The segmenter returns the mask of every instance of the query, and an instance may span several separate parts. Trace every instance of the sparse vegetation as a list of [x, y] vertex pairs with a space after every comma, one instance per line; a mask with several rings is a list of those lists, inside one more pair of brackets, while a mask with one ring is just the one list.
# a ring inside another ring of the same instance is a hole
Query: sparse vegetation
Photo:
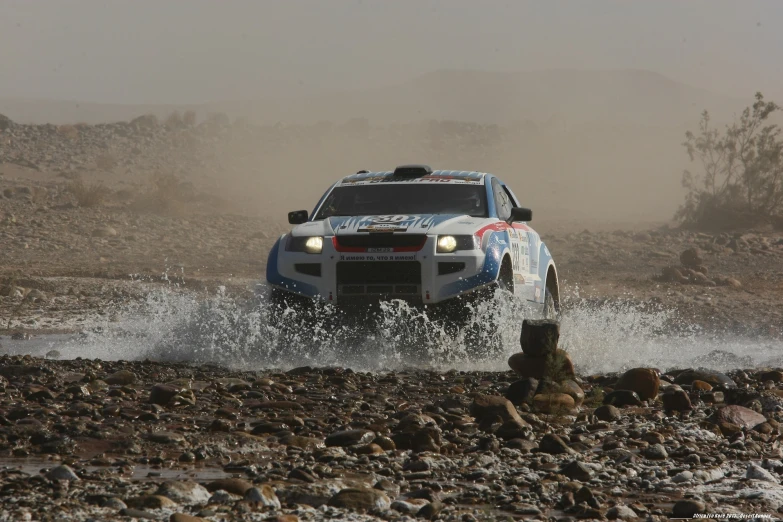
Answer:
[[118, 161], [113, 155], [109, 154], [101, 154], [96, 159], [96, 168], [100, 170], [107, 171], [113, 170], [117, 165]]
[[77, 140], [80, 135], [79, 129], [74, 125], [59, 125], [57, 129], [58, 134], [68, 139], [73, 140]]
[[185, 125], [190, 127], [195, 126], [197, 119], [196, 113], [192, 110], [187, 110], [189, 111], [185, 111], [183, 117], [183, 121]]
[[109, 189], [100, 183], [86, 184], [81, 179], [77, 179], [69, 184], [67, 188], [68, 192], [72, 194], [75, 198], [78, 206], [88, 208], [100, 206], [105, 200], [110, 193]]
[[174, 111], [167, 117], [164, 123], [165, 127], [169, 129], [178, 129], [184, 126], [184, 121], [182, 116], [179, 111]]
[[691, 160], [700, 164], [702, 172], [696, 173], [686, 170], [683, 175], [682, 184], [688, 191], [685, 202], [676, 215], [683, 224], [700, 228], [723, 228], [731, 225], [750, 226], [766, 221], [780, 222], [783, 217], [783, 139], [778, 125], [768, 123], [769, 117], [781, 108], [776, 103], [764, 100], [762, 93], [756, 93], [754, 104], [744, 110], [739, 118], [725, 128], [723, 132], [713, 126], [708, 112], [704, 110], [697, 133], [687, 132], [684, 145]]
[[130, 206], [131, 209], [138, 212], [149, 212], [166, 215], [182, 215], [185, 211], [185, 207], [184, 203], [187, 199], [183, 193], [182, 187], [183, 185], [175, 175], [168, 173], [156, 173], [151, 180], [151, 190], [138, 195]]

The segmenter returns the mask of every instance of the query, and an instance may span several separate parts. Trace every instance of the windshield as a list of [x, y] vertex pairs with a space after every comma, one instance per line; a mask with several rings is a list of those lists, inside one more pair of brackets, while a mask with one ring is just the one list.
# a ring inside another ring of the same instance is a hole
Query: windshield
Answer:
[[463, 214], [475, 217], [487, 217], [486, 193], [484, 185], [440, 184], [385, 184], [381, 185], [342, 186], [335, 188], [324, 202], [315, 218], [317, 220], [337, 216], [392, 215], [401, 214]]

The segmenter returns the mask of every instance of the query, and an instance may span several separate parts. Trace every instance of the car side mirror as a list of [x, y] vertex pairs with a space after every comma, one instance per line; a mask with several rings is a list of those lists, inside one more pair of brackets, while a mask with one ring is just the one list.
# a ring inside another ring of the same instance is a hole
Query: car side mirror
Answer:
[[511, 210], [511, 214], [509, 222], [528, 222], [532, 221], [532, 210], [527, 208], [517, 207], [513, 207]]
[[309, 215], [307, 210], [299, 210], [293, 211], [288, 213], [288, 218], [289, 224], [296, 225], [305, 223], [308, 221]]

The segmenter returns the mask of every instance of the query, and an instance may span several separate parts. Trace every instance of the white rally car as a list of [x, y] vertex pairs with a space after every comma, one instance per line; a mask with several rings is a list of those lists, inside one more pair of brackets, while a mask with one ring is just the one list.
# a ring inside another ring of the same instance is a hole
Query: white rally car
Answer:
[[268, 259], [266, 277], [274, 298], [288, 303], [320, 301], [340, 305], [360, 305], [387, 300], [401, 299], [414, 304], [434, 307], [483, 294], [480, 290], [500, 287], [512, 292], [549, 318], [559, 311], [559, 292], [557, 271], [550, 252], [533, 229], [528, 226], [533, 211], [521, 207], [518, 198], [501, 180], [491, 174], [478, 172], [433, 170], [424, 165], [406, 165], [386, 172], [360, 172], [342, 179], [329, 188], [311, 214], [304, 210], [289, 213], [289, 222], [295, 226], [290, 233], [282, 235], [273, 246]]

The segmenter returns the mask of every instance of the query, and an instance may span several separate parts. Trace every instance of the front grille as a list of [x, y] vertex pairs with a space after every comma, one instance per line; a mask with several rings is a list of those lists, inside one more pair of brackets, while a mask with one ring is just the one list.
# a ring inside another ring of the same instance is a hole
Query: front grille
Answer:
[[374, 295], [405, 296], [416, 295], [420, 294], [421, 276], [421, 264], [417, 261], [358, 262], [338, 262], [336, 266], [336, 279], [339, 295]]
[[423, 247], [427, 236], [423, 234], [404, 234], [382, 233], [371, 233], [369, 234], [357, 234], [337, 236], [337, 242], [339, 246], [350, 248], [406, 248]]

